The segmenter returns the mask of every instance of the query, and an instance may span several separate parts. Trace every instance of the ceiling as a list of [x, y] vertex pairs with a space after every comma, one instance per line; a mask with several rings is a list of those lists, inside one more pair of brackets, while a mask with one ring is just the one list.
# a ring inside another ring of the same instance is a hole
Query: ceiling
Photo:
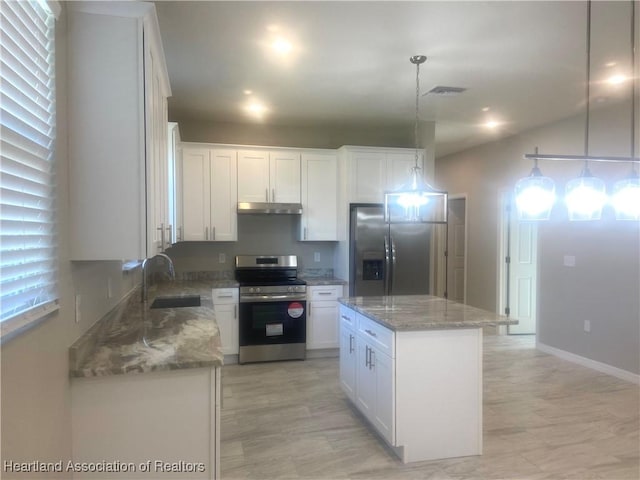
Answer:
[[[420, 70], [420, 119], [436, 121], [436, 156], [441, 156], [585, 111], [587, 3], [583, 2], [557, 1], [552, 2], [366, 1], [275, 2], [155, 1], [172, 90], [169, 102], [169, 119], [178, 120], [306, 126], [390, 126], [414, 129], [416, 70], [408, 58], [419, 53], [429, 57]], [[615, 73], [630, 74], [630, 2], [593, 2], [591, 28], [591, 109], [628, 97], [629, 81], [613, 87], [602, 80]], [[468, 90], [456, 96], [423, 95], [435, 86], [461, 87]], [[260, 100], [267, 109], [261, 118], [250, 117], [242, 107], [248, 102]], [[277, 37], [291, 42], [289, 53], [277, 53], [270, 47]], [[492, 129], [484, 125], [489, 119], [497, 123]]]

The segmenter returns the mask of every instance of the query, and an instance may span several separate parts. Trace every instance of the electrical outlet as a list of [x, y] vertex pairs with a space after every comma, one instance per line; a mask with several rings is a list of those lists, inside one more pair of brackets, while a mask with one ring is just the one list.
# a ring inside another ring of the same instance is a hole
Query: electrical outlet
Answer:
[[575, 267], [576, 265], [576, 257], [572, 255], [564, 255], [564, 259], [563, 260], [564, 266], [569, 267]]
[[589, 320], [584, 320], [584, 332], [586, 333], [590, 333], [591, 331], [591, 324]]
[[321, 261], [321, 257], [320, 252], [314, 252], [314, 262], [319, 262]]
[[75, 322], [78, 323], [80, 322], [81, 316], [80, 308], [81, 304], [81, 295], [76, 293], [75, 298]]
[[108, 277], [107, 282], [107, 298], [110, 299], [113, 297], [112, 285], [112, 281], [111, 277]]
[[226, 263], [226, 254], [224, 253], [219, 253], [218, 258], [219, 263], [221, 264]]

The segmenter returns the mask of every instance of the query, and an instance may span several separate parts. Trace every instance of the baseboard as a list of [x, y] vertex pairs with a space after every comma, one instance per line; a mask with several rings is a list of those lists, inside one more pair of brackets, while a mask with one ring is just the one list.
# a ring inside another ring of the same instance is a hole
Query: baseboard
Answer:
[[322, 358], [339, 357], [339, 348], [329, 348], [327, 349], [315, 349], [306, 351], [306, 359]]
[[618, 378], [635, 384], [640, 384], [640, 375], [597, 361], [584, 357], [538, 342], [536, 342], [536, 348], [541, 351], [558, 357], [563, 359], [586, 367]]

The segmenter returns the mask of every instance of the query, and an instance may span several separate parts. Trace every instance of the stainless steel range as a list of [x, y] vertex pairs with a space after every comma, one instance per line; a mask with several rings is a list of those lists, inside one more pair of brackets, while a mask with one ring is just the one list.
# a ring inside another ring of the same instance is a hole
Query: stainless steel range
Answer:
[[280, 360], [304, 359], [306, 350], [306, 283], [297, 278], [297, 259], [296, 255], [284, 256], [251, 256], [244, 255], [235, 257], [236, 267], [235, 274], [240, 286], [239, 319], [239, 363], [258, 362]]

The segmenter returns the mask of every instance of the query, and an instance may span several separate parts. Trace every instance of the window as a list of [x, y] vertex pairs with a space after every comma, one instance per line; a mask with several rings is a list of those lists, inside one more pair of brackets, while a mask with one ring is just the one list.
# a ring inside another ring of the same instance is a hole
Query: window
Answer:
[[54, 27], [55, 20], [51, 5], [43, 1], [4, 1], [0, 2], [1, 63], [0, 76], [0, 290], [2, 337], [24, 328], [57, 308], [57, 242], [55, 220], [54, 171], [55, 122]]

